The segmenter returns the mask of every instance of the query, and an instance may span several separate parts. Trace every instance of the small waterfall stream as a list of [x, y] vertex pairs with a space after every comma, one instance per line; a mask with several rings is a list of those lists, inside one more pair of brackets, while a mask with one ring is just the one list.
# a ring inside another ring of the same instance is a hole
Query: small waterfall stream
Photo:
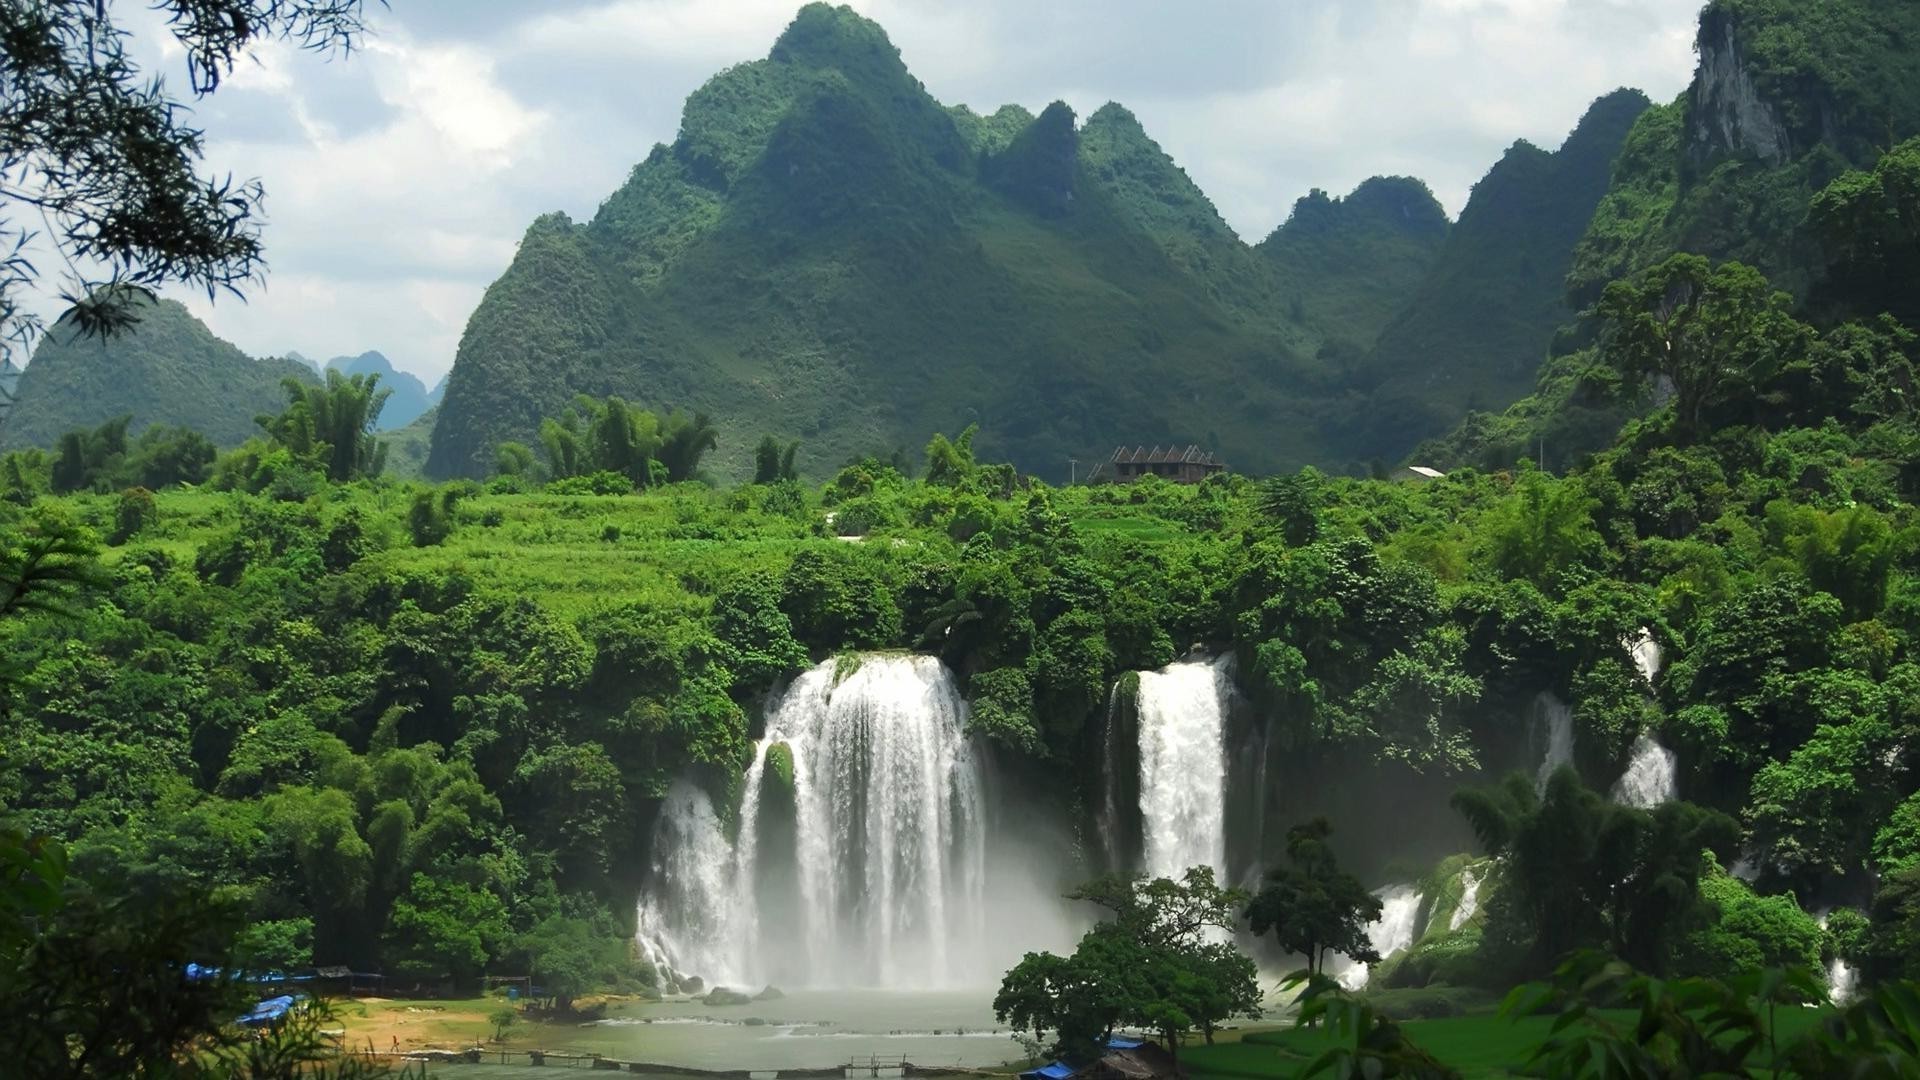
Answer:
[[1637, 634], [1627, 640], [1625, 644], [1637, 671], [1648, 687], [1653, 687], [1663, 667], [1663, 650], [1649, 628], [1643, 627]]
[[1650, 809], [1676, 798], [1676, 759], [1674, 753], [1663, 745], [1652, 733], [1642, 732], [1633, 743], [1626, 769], [1613, 789], [1612, 795], [1615, 802], [1642, 809]]
[[1552, 692], [1542, 691], [1535, 700], [1535, 727], [1542, 750], [1542, 761], [1536, 773], [1536, 787], [1544, 792], [1549, 777], [1561, 767], [1572, 763], [1574, 758], [1574, 735], [1571, 707]]
[[1461, 895], [1449, 922], [1449, 931], [1459, 930], [1463, 926], [1478, 912], [1478, 894], [1482, 880], [1481, 875], [1470, 868], [1462, 871], [1460, 880], [1462, 887]]
[[1212, 661], [1184, 661], [1139, 676], [1139, 797], [1144, 835], [1144, 871], [1152, 876], [1177, 877], [1194, 865], [1207, 865], [1223, 876], [1226, 871], [1225, 813], [1227, 765], [1225, 747], [1227, 704], [1230, 691], [1227, 657]]
[[[1418, 922], [1424, 897], [1414, 885], [1397, 883], [1374, 892], [1382, 901], [1382, 915], [1367, 927], [1369, 943], [1383, 961], [1412, 946], [1422, 932]], [[1334, 976], [1346, 989], [1358, 991], [1366, 987], [1371, 975], [1371, 966], [1341, 956], [1329, 962], [1329, 966], [1335, 968]]]

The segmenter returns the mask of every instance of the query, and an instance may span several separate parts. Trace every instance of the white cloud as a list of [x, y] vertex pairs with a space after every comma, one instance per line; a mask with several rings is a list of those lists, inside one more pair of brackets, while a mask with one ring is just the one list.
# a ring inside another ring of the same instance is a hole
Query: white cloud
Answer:
[[[362, 51], [332, 63], [278, 44], [264, 47], [202, 111], [213, 166], [266, 182], [271, 280], [246, 303], [190, 301], [218, 332], [255, 354], [296, 350], [319, 357], [377, 348], [430, 382], [449, 366], [466, 319], [534, 216], [555, 208], [585, 218], [655, 142], [672, 140], [683, 98], [723, 66], [764, 56], [799, 0], [556, 0], [536, 6], [495, 0], [407, 0], [392, 7]], [[1691, 76], [1690, 36], [1700, 0], [1108, 0], [977, 0], [961, 6], [921, 0], [854, 0], [853, 6], [884, 25], [910, 67], [938, 99], [987, 110], [1012, 101], [1036, 108], [1062, 97], [1083, 113], [1109, 99], [1127, 104], [1248, 240], [1263, 237], [1311, 186], [1342, 193], [1372, 174], [1422, 177], [1456, 214], [1473, 184], [1516, 137], [1556, 147], [1594, 97], [1625, 84], [1664, 101]]]

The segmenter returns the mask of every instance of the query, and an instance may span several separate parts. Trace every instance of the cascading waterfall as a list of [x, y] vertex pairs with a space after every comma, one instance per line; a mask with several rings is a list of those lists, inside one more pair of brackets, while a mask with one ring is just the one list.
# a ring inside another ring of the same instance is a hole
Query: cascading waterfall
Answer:
[[[676, 784], [659, 819], [653, 874], [639, 911], [645, 951], [664, 956], [675, 973], [702, 975], [709, 983], [752, 987], [776, 979], [813, 986], [933, 987], [981, 983], [999, 973], [1000, 950], [986, 950], [986, 861], [982, 771], [965, 734], [965, 706], [949, 673], [935, 657], [861, 656], [850, 674], [834, 660], [802, 674], [772, 707], [745, 784], [736, 836], [731, 843], [705, 794], [690, 784]], [[791, 751], [791, 850], [774, 850], [767, 754], [778, 743]], [[797, 879], [797, 895], [767, 897], [761, 886], [778, 863]], [[791, 925], [782, 927], [764, 908], [776, 905]]]
[[1182, 661], [1155, 672], [1140, 673], [1138, 695], [1139, 795], [1144, 834], [1144, 870], [1151, 876], [1177, 877], [1193, 866], [1206, 864], [1222, 875], [1226, 872], [1225, 808], [1227, 767], [1225, 741], [1229, 692], [1228, 657], [1212, 661]]
[[1661, 672], [1663, 664], [1663, 650], [1654, 637], [1650, 628], [1643, 627], [1625, 643], [1637, 671], [1649, 687], [1653, 685]]
[[1643, 732], [1636, 739], [1631, 750], [1628, 765], [1612, 792], [1615, 802], [1646, 810], [1676, 799], [1676, 761], [1674, 753], [1663, 745], [1651, 733]]
[[1478, 893], [1481, 883], [1481, 875], [1469, 867], [1461, 872], [1461, 895], [1449, 922], [1449, 931], [1459, 930], [1463, 926], [1478, 912]]
[[[1826, 962], [1825, 971], [1829, 989], [1829, 1000], [1836, 1005], [1846, 1005], [1854, 999], [1858, 990], [1858, 971], [1836, 954]], [[1830, 912], [1821, 910], [1815, 918], [1822, 931], [1827, 929]]]
[[[1396, 883], [1374, 892], [1382, 900], [1382, 912], [1379, 918], [1369, 924], [1367, 930], [1369, 943], [1383, 961], [1412, 946], [1420, 934], [1419, 918], [1423, 897], [1414, 885]], [[1371, 973], [1370, 965], [1353, 962], [1349, 958], [1339, 957], [1347, 966], [1338, 970], [1335, 978], [1348, 989], [1357, 991], [1366, 987]]]
[[672, 785], [662, 807], [653, 845], [652, 886], [642, 899], [639, 917], [641, 954], [658, 969], [677, 977], [691, 974], [733, 972], [738, 962], [739, 895], [734, 886], [735, 855], [706, 792], [684, 779]]
[[1551, 692], [1543, 692], [1535, 699], [1536, 725], [1543, 735], [1544, 750], [1541, 764], [1536, 775], [1536, 786], [1544, 792], [1548, 778], [1561, 767], [1572, 763], [1574, 755], [1574, 736], [1571, 707]]

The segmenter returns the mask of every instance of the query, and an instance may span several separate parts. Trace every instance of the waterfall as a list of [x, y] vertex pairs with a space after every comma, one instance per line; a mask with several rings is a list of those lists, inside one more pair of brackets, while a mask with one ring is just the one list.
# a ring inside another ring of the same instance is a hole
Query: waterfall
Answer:
[[[1843, 1006], [1850, 1003], [1857, 996], [1858, 984], [1858, 971], [1838, 955], [1833, 955], [1824, 966], [1829, 989], [1829, 999], [1834, 1005]], [[1824, 932], [1828, 926], [1830, 911], [1822, 910], [1815, 916], [1818, 925]]]
[[[744, 786], [737, 835], [730, 845], [709, 801], [692, 784], [676, 784], [664, 807], [654, 842], [655, 865], [639, 910], [645, 952], [660, 951], [678, 973], [700, 975], [713, 984], [753, 987], [776, 979], [813, 986], [931, 987], [977, 983], [999, 974], [1002, 950], [986, 950], [986, 845], [982, 771], [965, 734], [966, 709], [949, 672], [935, 657], [868, 655], [850, 672], [833, 660], [805, 672], [773, 703]], [[774, 850], [764, 797], [768, 747], [784, 742], [792, 753], [792, 851]], [[792, 861], [799, 894], [773, 896], [790, 928], [761, 911], [761, 881], [779, 858]]]
[[1544, 792], [1549, 777], [1561, 767], [1572, 763], [1574, 754], [1574, 736], [1571, 707], [1552, 693], [1544, 691], [1535, 699], [1536, 727], [1544, 729], [1544, 751], [1542, 761], [1536, 775], [1536, 787]]
[[655, 836], [651, 879], [656, 885], [642, 900], [639, 917], [641, 951], [647, 960], [671, 978], [697, 974], [713, 980], [732, 976], [740, 967], [740, 895], [734, 887], [735, 856], [706, 791], [683, 779], [672, 786], [663, 805]]
[[1193, 865], [1210, 865], [1219, 876], [1226, 873], [1225, 809], [1226, 789], [1225, 731], [1229, 691], [1228, 657], [1213, 661], [1184, 661], [1138, 676], [1139, 799], [1144, 833], [1144, 870], [1151, 876], [1177, 877]]
[[1481, 876], [1469, 867], [1461, 872], [1461, 894], [1449, 923], [1449, 931], [1457, 931], [1463, 926], [1478, 912], [1478, 893], [1481, 883]]
[[1624, 642], [1636, 669], [1647, 685], [1651, 687], [1660, 674], [1663, 664], [1663, 651], [1649, 628], [1643, 627], [1635, 635]]
[[1829, 998], [1834, 1005], [1845, 1005], [1851, 1002], [1857, 994], [1858, 974], [1856, 970], [1840, 957], [1835, 956], [1826, 964], [1826, 974], [1829, 987]]
[[1676, 756], [1651, 733], [1643, 732], [1634, 741], [1626, 769], [1615, 786], [1612, 794], [1615, 802], [1642, 809], [1651, 809], [1676, 798]]
[[[1382, 914], [1367, 926], [1369, 944], [1383, 961], [1412, 946], [1419, 936], [1420, 930], [1418, 923], [1423, 897], [1415, 885], [1403, 884], [1386, 886], [1374, 893], [1382, 902]], [[1356, 991], [1365, 988], [1370, 978], [1370, 965], [1357, 963], [1343, 956], [1338, 958], [1346, 964], [1334, 976], [1347, 989]]]

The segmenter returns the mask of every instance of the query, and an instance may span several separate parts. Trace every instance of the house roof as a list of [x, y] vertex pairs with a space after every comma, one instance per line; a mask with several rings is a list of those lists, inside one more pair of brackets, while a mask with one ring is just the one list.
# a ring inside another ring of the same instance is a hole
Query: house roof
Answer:
[[1176, 446], [1161, 447], [1157, 445], [1150, 449], [1137, 446], [1131, 450], [1123, 446], [1116, 448], [1110, 460], [1115, 463], [1138, 464], [1161, 464], [1174, 463], [1224, 466], [1224, 462], [1218, 461], [1211, 452], [1201, 450], [1197, 445], [1189, 444], [1183, 448]]
[[1445, 474], [1440, 471], [1430, 467], [1415, 465], [1407, 466], [1408, 471], [1421, 476], [1432, 479], [1444, 478]]

